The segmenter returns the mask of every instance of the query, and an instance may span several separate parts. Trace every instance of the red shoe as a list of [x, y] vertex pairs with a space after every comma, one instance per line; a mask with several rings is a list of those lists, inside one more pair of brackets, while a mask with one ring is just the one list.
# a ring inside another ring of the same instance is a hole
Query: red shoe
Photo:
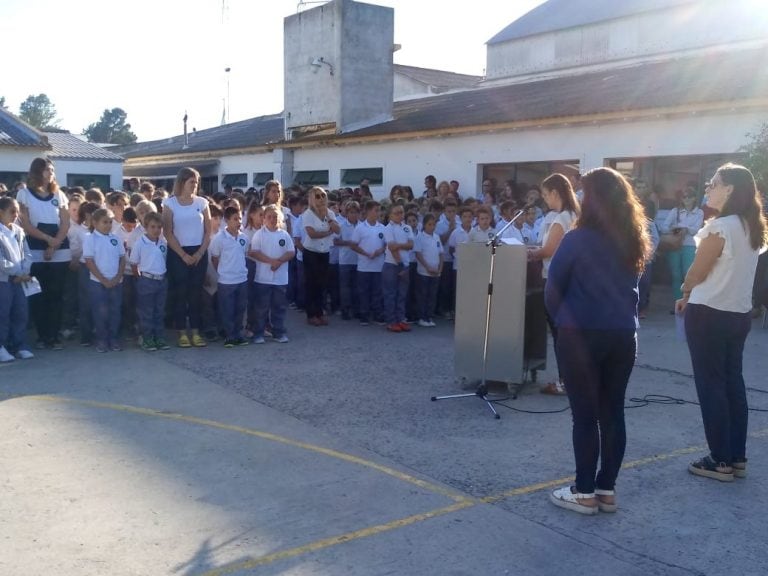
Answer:
[[401, 325], [398, 323], [394, 323], [387, 325], [387, 330], [391, 332], [397, 332], [395, 333], [401, 332], [403, 331]]
[[405, 322], [401, 322], [399, 323], [400, 331], [405, 332], [409, 332], [412, 330], [411, 329], [410, 325]]
[[324, 315], [320, 317], [318, 317], [318, 325], [321, 326], [327, 326], [329, 323], [328, 317]]
[[321, 325], [320, 320], [321, 319], [314, 317], [312, 317], [307, 319], [307, 323], [313, 326], [317, 327]]

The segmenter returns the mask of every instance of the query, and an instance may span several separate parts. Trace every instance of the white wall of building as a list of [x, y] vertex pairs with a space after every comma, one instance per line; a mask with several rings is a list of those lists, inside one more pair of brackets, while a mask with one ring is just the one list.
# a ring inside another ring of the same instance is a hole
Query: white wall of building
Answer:
[[123, 168], [123, 163], [120, 161], [96, 161], [74, 160], [54, 160], [57, 181], [62, 185], [66, 185], [68, 174], [95, 175], [109, 176], [109, 186], [117, 190], [122, 190]]
[[268, 152], [261, 154], [226, 156], [221, 157], [219, 167], [220, 184], [224, 175], [247, 173], [249, 188], [252, 184], [253, 174], [263, 172], [272, 172], [279, 177], [279, 165], [275, 164], [273, 153]]
[[[45, 156], [46, 151], [42, 150], [28, 149], [22, 149], [0, 148], [0, 172], [22, 172], [26, 173], [29, 169], [32, 160], [39, 156]], [[7, 182], [5, 183], [9, 186], [13, 183]]]

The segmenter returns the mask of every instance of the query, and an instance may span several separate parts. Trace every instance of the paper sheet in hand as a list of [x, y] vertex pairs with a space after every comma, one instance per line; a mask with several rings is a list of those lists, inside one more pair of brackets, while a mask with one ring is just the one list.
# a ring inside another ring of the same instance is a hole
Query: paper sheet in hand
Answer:
[[25, 296], [29, 297], [33, 295], [38, 294], [42, 292], [41, 286], [36, 277], [32, 277], [30, 281], [24, 282], [23, 281], [22, 286]]

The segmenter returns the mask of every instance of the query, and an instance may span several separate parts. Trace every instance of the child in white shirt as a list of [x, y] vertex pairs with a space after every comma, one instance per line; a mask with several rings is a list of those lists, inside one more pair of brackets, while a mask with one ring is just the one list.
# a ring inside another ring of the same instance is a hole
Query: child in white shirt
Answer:
[[359, 222], [360, 206], [356, 201], [348, 201], [344, 208], [344, 218], [339, 220], [341, 231], [340, 237], [335, 242], [339, 249], [339, 287], [342, 318], [348, 320], [359, 315], [356, 271], [358, 259], [358, 255], [353, 248], [352, 236]]
[[469, 235], [469, 242], [480, 242], [484, 243], [491, 239], [495, 236], [496, 230], [491, 226], [493, 216], [492, 211], [486, 206], [481, 206], [476, 211], [476, 216], [477, 224], [472, 230]]
[[422, 222], [422, 231], [416, 238], [414, 249], [417, 262], [418, 285], [419, 327], [435, 327], [433, 317], [437, 301], [437, 293], [443, 265], [443, 250], [441, 241], [435, 232], [435, 217], [431, 214], [426, 214]]
[[352, 235], [353, 250], [359, 255], [357, 266], [357, 278], [360, 309], [360, 324], [366, 326], [370, 323], [372, 314], [377, 323], [383, 324], [382, 307], [381, 273], [384, 262], [385, 245], [384, 236], [384, 226], [379, 222], [380, 212], [380, 203], [369, 199], [365, 206], [366, 220], [358, 224]]
[[382, 281], [385, 319], [387, 323], [387, 330], [391, 332], [407, 332], [411, 330], [406, 320], [406, 307], [409, 283], [409, 251], [414, 247], [414, 236], [410, 227], [403, 223], [404, 217], [404, 207], [398, 204], [391, 206], [389, 217], [389, 222], [384, 231], [384, 237], [386, 244], [385, 261], [382, 272]]

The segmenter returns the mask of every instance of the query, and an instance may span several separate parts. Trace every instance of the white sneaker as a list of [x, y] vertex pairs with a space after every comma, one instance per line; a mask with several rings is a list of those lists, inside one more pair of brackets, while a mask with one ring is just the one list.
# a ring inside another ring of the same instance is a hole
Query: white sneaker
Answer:
[[16, 358], [8, 352], [5, 347], [0, 347], [0, 363], [6, 363], [13, 362]]
[[428, 323], [429, 327], [436, 327], [436, 323], [435, 322], [430, 320]]
[[26, 360], [31, 359], [35, 357], [33, 353], [31, 351], [24, 349], [17, 351], [16, 357], [19, 359]]
[[418, 322], [418, 326], [423, 327], [429, 327], [432, 325], [427, 321], [423, 320], [419, 320]]
[[289, 342], [289, 338], [285, 335], [281, 335], [281, 336], [273, 338], [274, 341], [278, 343], [287, 343]]

